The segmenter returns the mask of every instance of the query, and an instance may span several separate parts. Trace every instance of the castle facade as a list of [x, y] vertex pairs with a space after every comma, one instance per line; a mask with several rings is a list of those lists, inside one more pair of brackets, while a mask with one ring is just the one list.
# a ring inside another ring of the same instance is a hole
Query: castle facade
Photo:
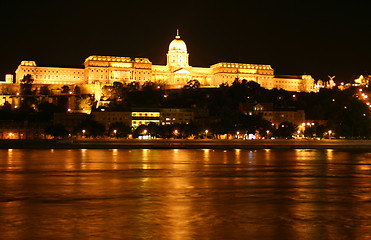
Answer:
[[124, 83], [137, 82], [141, 84], [145, 82], [150, 81], [165, 85], [168, 88], [181, 88], [191, 80], [199, 80], [201, 87], [217, 87], [224, 83], [230, 84], [236, 79], [256, 82], [265, 88], [270, 89], [276, 88], [291, 91], [302, 91], [307, 92], [312, 91], [314, 84], [314, 79], [309, 75], [279, 77], [274, 75], [274, 69], [269, 65], [255, 64], [233, 63], [222, 62], [212, 65], [208, 68], [200, 67], [194, 67], [189, 65], [189, 55], [186, 45], [177, 32], [176, 37], [170, 43], [167, 55], [167, 65], [155, 65], [147, 58], [113, 57], [115, 56], [90, 56], [84, 60], [84, 68], [41, 67], [36, 65], [36, 61], [22, 61], [16, 71], [15, 82], [19, 84], [25, 75], [31, 74], [34, 80], [34, 84], [82, 85], [85, 84], [93, 84], [97, 86], [109, 85], [115, 82], [120, 82]]

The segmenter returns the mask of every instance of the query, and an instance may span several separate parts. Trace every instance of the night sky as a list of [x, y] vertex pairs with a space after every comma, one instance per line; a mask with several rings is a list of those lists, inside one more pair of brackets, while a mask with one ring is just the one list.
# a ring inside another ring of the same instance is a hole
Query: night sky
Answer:
[[190, 65], [206, 67], [222, 61], [231, 62], [271, 64], [277, 75], [292, 74], [290, 75], [310, 74], [316, 79], [328, 80], [327, 75], [336, 75], [336, 81], [347, 81], [360, 74], [371, 74], [371, 18], [367, 1], [285, 1], [248, 1], [229, 0], [224, 2], [218, 1], [93, 1], [3, 1], [0, 6], [0, 79], [4, 79], [5, 73], [13, 73], [22, 60], [35, 60], [39, 66], [81, 67], [86, 57], [92, 55], [104, 55], [130, 57], [147, 57], [155, 64], [166, 64], [166, 55], [169, 45], [179, 27], [181, 38], [186, 42], [190, 56]]

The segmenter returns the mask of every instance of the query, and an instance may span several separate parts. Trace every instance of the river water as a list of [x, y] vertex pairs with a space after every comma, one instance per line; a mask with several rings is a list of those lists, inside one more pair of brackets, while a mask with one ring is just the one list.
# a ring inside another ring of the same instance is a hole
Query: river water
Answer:
[[0, 239], [216, 239], [371, 239], [371, 153], [351, 151], [290, 149], [284, 150], [138, 150], [14, 150], [0, 150]]

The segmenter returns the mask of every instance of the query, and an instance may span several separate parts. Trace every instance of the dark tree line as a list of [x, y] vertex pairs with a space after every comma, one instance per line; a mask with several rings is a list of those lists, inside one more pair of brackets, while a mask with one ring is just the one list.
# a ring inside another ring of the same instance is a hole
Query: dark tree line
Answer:
[[[370, 110], [364, 101], [358, 100], [358, 89], [352, 88], [341, 91], [337, 89], [322, 89], [317, 93], [291, 92], [275, 89], [270, 90], [263, 88], [256, 82], [236, 79], [231, 85], [223, 84], [218, 88], [201, 88], [198, 80], [191, 80], [181, 89], [172, 90], [153, 82], [147, 82], [141, 86], [137, 82], [125, 83], [116, 82], [111, 86], [103, 86], [102, 91], [102, 98], [110, 101], [108, 108], [120, 111], [129, 111], [134, 107], [152, 107], [189, 108], [197, 112], [204, 111], [208, 113], [207, 119], [194, 128], [210, 129], [214, 134], [230, 134], [240, 130], [249, 133], [258, 132], [262, 134], [267, 131], [283, 137], [289, 135], [285, 133], [290, 127], [276, 130], [259, 115], [248, 116], [240, 113], [239, 108], [240, 103], [272, 103], [276, 110], [292, 107], [305, 110], [306, 119], [327, 121], [327, 126], [314, 125], [307, 128], [306, 135], [311, 136], [315, 135], [320, 136], [330, 129], [338, 136], [343, 136], [348, 138], [357, 137], [370, 137], [371, 133], [370, 118]], [[51, 122], [54, 112], [66, 112], [68, 99], [72, 93], [75, 98], [75, 104], [82, 108], [93, 104], [92, 96], [82, 96], [79, 86], [62, 86], [60, 95], [54, 97], [47, 86], [42, 86], [37, 93], [32, 87], [33, 81], [31, 75], [26, 75], [21, 82], [20, 86], [21, 104], [16, 108], [12, 108], [9, 103], [5, 103], [0, 109], [0, 120]], [[43, 102], [34, 97], [38, 94], [44, 96], [53, 96], [53, 103]], [[160, 134], [164, 136], [170, 134]]]

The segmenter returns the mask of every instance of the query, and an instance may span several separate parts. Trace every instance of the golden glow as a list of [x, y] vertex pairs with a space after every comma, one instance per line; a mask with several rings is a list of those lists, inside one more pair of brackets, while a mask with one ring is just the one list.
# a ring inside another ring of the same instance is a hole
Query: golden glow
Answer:
[[[36, 84], [92, 84], [111, 85], [116, 81], [128, 83], [133, 82], [143, 83], [147, 81], [159, 82], [169, 88], [182, 88], [190, 79], [199, 80], [201, 87], [217, 87], [224, 83], [231, 84], [235, 79], [259, 82], [262, 87], [269, 89], [277, 88], [289, 91], [300, 91], [311, 92], [314, 86], [314, 79], [309, 75], [304, 75], [294, 78], [274, 79], [274, 71], [270, 65], [237, 63], [222, 62], [213, 65], [208, 68], [189, 66], [189, 56], [186, 43], [181, 39], [178, 32], [174, 39], [170, 42], [167, 57], [167, 66], [155, 65], [147, 58], [138, 58], [94, 55], [87, 57], [84, 62], [85, 69], [41, 67], [37, 67], [35, 61], [22, 61], [16, 71], [16, 82], [19, 83], [25, 74], [31, 74], [34, 78]], [[100, 94], [96, 94], [97, 105], [99, 102]]]
[[253, 74], [257, 73], [257, 70], [255, 69], [239, 69], [239, 72], [244, 73]]
[[105, 56], [98, 56], [92, 55], [94, 56], [88, 56], [90, 57], [86, 58], [85, 62], [90, 61], [100, 61], [117, 62], [131, 62], [131, 58], [129, 57], [121, 57]]
[[110, 63], [110, 66], [113, 67], [129, 68], [133, 67], [132, 66], [132, 63], [120, 63], [122, 62], [118, 63], [114, 62], [115, 63]]
[[36, 67], [36, 62], [34, 61], [22, 61], [21, 64], [21, 66], [31, 66]]
[[158, 120], [132, 120], [132, 127], [135, 128], [141, 125], [146, 125], [150, 123], [154, 123], [158, 125], [160, 124], [160, 121]]
[[132, 116], [135, 117], [160, 117], [160, 112], [132, 112]]

